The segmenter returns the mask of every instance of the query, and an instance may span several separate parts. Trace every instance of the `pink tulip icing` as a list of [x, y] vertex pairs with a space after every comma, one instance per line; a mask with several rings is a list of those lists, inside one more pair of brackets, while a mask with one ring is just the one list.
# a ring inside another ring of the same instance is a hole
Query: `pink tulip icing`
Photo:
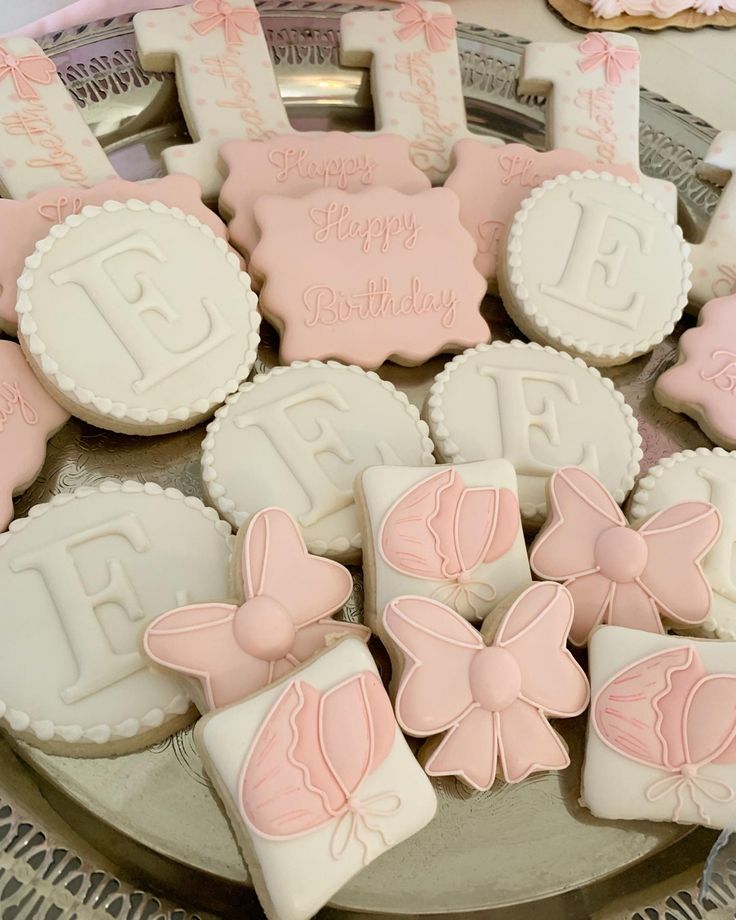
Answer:
[[586, 676], [565, 646], [573, 615], [572, 599], [564, 587], [550, 583], [538, 583], [525, 590], [505, 614], [491, 644], [487, 646], [480, 634], [457, 613], [431, 599], [409, 596], [398, 598], [388, 604], [383, 615], [383, 627], [404, 656], [395, 704], [398, 723], [409, 734], [421, 737], [446, 733], [424, 766], [429, 775], [457, 775], [478, 790], [490, 789], [495, 779], [499, 760], [505, 781], [515, 784], [536, 771], [565, 768], [570, 763], [566, 746], [547, 721], [547, 716], [572, 717], [585, 710], [590, 695]]
[[520, 526], [520, 513], [517, 498], [511, 490], [503, 488], [467, 488], [458, 470], [452, 466], [433, 475], [413, 487], [396, 501], [382, 521], [379, 536], [380, 552], [386, 563], [403, 574], [439, 582], [433, 597], [452, 606], [468, 608], [478, 617], [480, 608], [495, 599], [495, 587], [488, 582], [473, 576], [478, 565], [492, 563], [509, 551], [515, 542]]
[[546, 524], [532, 545], [529, 559], [533, 571], [542, 578], [563, 582], [573, 597], [575, 614], [569, 640], [576, 646], [585, 646], [593, 629], [601, 622], [659, 633], [664, 633], [661, 616], [684, 626], [696, 625], [708, 618], [713, 592], [702, 570], [702, 560], [719, 536], [721, 525], [720, 513], [710, 503], [691, 501], [679, 503], [655, 514], [636, 530], [629, 528], [620, 508], [598, 480], [583, 468], [563, 467], [554, 473], [549, 482], [550, 513]]
[[592, 709], [592, 725], [599, 738], [613, 750], [629, 759], [664, 771], [666, 775], [652, 783], [645, 793], [650, 802], [673, 798], [673, 820], [678, 821], [687, 798], [691, 799], [703, 823], [710, 824], [709, 807], [733, 801], [734, 789], [721, 779], [706, 774], [709, 764], [736, 764], [736, 674], [708, 674], [695, 648], [687, 646], [648, 656], [622, 671], [605, 684], [596, 696]]
[[343, 606], [353, 590], [349, 571], [336, 562], [308, 554], [299, 527], [288, 512], [274, 507], [255, 514], [245, 534], [242, 559], [244, 602], [241, 606], [219, 603], [190, 605], [165, 613], [152, 622], [145, 633], [144, 645], [147, 655], [160, 664], [200, 680], [208, 708], [219, 708], [241, 699], [264, 687], [308, 660], [334, 640], [350, 634], [367, 641], [371, 632], [364, 626], [332, 620], [331, 615]]
[[334, 827], [329, 847], [332, 858], [340, 860], [354, 841], [362, 846], [364, 864], [370, 863], [373, 853], [391, 845], [381, 825], [381, 819], [399, 812], [402, 799], [390, 789], [361, 797], [361, 784], [384, 763], [396, 740], [396, 723], [389, 700], [378, 677], [365, 670], [323, 693], [305, 681], [291, 680], [265, 719], [247, 755], [242, 769], [240, 810], [247, 826], [255, 834], [271, 840], [295, 839], [331, 823]]
[[578, 66], [581, 71], [586, 72], [599, 68], [603, 70], [606, 83], [611, 86], [619, 86], [622, 81], [623, 71], [635, 70], [639, 66], [640, 54], [636, 49], [616, 47], [603, 33], [592, 32], [588, 34], [578, 46], [581, 55]]
[[455, 37], [456, 23], [454, 16], [438, 12], [432, 13], [415, 0], [405, 2], [394, 12], [393, 18], [401, 26], [394, 31], [400, 41], [408, 41], [423, 33], [429, 52], [438, 52], [446, 50]]

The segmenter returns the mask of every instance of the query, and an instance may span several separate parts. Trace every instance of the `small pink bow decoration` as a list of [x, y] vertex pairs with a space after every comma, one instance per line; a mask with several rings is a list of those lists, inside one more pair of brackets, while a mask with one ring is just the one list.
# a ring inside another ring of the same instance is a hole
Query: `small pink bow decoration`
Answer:
[[569, 639], [576, 646], [585, 646], [593, 629], [601, 622], [659, 633], [664, 632], [660, 617], [666, 617], [688, 627], [707, 619], [712, 600], [712, 591], [702, 569], [702, 560], [719, 536], [722, 522], [717, 509], [709, 503], [692, 501], [676, 504], [655, 514], [636, 530], [630, 528], [618, 505], [599, 481], [583, 468], [562, 467], [553, 474], [549, 483], [550, 511], [548, 519], [530, 549], [530, 565], [540, 578], [563, 582], [573, 596], [575, 615]]
[[398, 598], [388, 604], [383, 615], [384, 628], [404, 656], [396, 699], [396, 716], [404, 732], [419, 737], [446, 733], [424, 766], [429, 775], [458, 775], [477, 790], [488, 790], [494, 783], [499, 759], [505, 781], [515, 784], [538, 770], [565, 768], [570, 763], [567, 749], [545, 716], [572, 717], [584, 711], [590, 698], [587, 677], [565, 646], [573, 615], [572, 599], [563, 587], [552, 583], [535, 583], [519, 597], [504, 616], [491, 644], [486, 645], [480, 633], [450, 608], [426, 598], [410, 596]]
[[581, 71], [586, 72], [600, 67], [604, 69], [605, 81], [612, 86], [620, 86], [622, 77], [622, 71], [635, 69], [640, 61], [640, 55], [637, 50], [629, 48], [618, 48], [604, 34], [592, 32], [577, 46], [583, 57], [577, 64]]
[[244, 761], [240, 780], [242, 813], [249, 828], [263, 838], [274, 840], [295, 839], [334, 822], [330, 851], [333, 859], [340, 859], [355, 841], [362, 846], [364, 864], [390, 845], [380, 821], [396, 814], [401, 806], [401, 798], [390, 789], [364, 797], [360, 795], [361, 784], [386, 760], [394, 745], [397, 728], [390, 702], [378, 677], [370, 672], [363, 672], [322, 693], [305, 681], [291, 681], [267, 716]]
[[225, 33], [227, 45], [239, 45], [243, 43], [241, 32], [253, 35], [257, 33], [260, 16], [257, 10], [252, 8], [239, 8], [226, 0], [195, 0], [193, 7], [194, 11], [201, 14], [204, 18], [193, 23], [193, 27], [202, 35], [206, 35], [214, 29], [223, 26]]
[[18, 57], [0, 46], [0, 80], [9, 74], [13, 79], [18, 96], [23, 100], [32, 100], [38, 98], [38, 94], [32, 84], [50, 85], [56, 76], [57, 72], [54, 63], [44, 55], [38, 55], [34, 54]]
[[439, 12], [432, 14], [418, 2], [405, 2], [393, 13], [393, 19], [403, 24], [395, 33], [399, 40], [404, 41], [410, 40], [423, 32], [428, 49], [433, 53], [447, 50], [455, 36], [456, 26], [456, 21], [453, 16]]
[[692, 645], [654, 654], [635, 663], [612, 678], [598, 693], [592, 706], [592, 720], [596, 733], [607, 746], [631, 760], [666, 771], [666, 775], [652, 784], [646, 792], [647, 799], [652, 802], [674, 795], [673, 821], [681, 819], [686, 794], [690, 796], [702, 823], [712, 824], [707, 810], [709, 802], [723, 804], [734, 800], [734, 789], [719, 778], [700, 774], [710, 764], [736, 764], [736, 674], [708, 674], [696, 650]]
[[309, 555], [295, 520], [284, 509], [270, 508], [256, 514], [248, 526], [243, 544], [242, 573], [245, 602], [241, 606], [219, 603], [189, 605], [164, 614], [151, 622], [144, 636], [144, 651], [157, 663], [200, 680], [208, 707], [217, 709], [245, 697], [278, 679], [342, 636], [352, 635], [367, 641], [371, 631], [360, 625], [335, 621], [330, 616], [344, 605], [352, 591], [352, 579], [347, 569], [335, 561]]

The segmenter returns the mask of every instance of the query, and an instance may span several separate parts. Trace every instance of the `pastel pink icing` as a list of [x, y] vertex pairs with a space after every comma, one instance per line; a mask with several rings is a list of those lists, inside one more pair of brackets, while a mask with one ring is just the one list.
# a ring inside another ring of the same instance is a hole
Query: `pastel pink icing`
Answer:
[[479, 791], [492, 787], [499, 760], [506, 782], [519, 782], [535, 771], [564, 768], [570, 763], [566, 746], [547, 721], [547, 716], [572, 717], [586, 709], [590, 692], [585, 674], [565, 646], [573, 615], [572, 599], [564, 587], [550, 583], [536, 583], [522, 593], [503, 617], [491, 645], [486, 646], [480, 634], [457, 613], [434, 600], [406, 595], [389, 602], [383, 614], [383, 627], [403, 655], [395, 703], [397, 719], [406, 733], [420, 737], [446, 733], [424, 766], [429, 775], [458, 775]]
[[248, 526], [244, 540], [242, 560], [244, 603], [240, 605], [218, 603], [190, 605], [172, 610], [154, 620], [144, 634], [144, 648], [149, 657], [159, 664], [200, 680], [208, 708], [219, 708], [246, 697], [288, 673], [339, 638], [350, 634], [367, 642], [371, 631], [360, 625], [335, 621], [330, 616], [344, 605], [353, 590], [350, 572], [337, 562], [308, 554], [299, 527], [289, 513], [282, 509], [272, 508], [256, 513]]
[[19, 57], [0, 47], [0, 84], [7, 76], [11, 79], [18, 97], [23, 100], [34, 100], [39, 97], [34, 84], [49, 85], [56, 79], [57, 73], [54, 63], [44, 55], [31, 54]]
[[590, 32], [578, 46], [581, 56], [578, 62], [578, 66], [581, 71], [586, 72], [600, 68], [603, 72], [605, 81], [608, 85], [616, 87], [620, 85], [625, 71], [638, 70], [640, 59], [640, 53], [635, 48], [625, 48], [616, 46], [605, 34], [597, 32]]
[[181, 5], [181, 0], [77, 0], [50, 14], [6, 34], [9, 36], [22, 36], [38, 38], [50, 33], [60, 31], [101, 19], [135, 13], [146, 10], [161, 9]]
[[721, 525], [720, 513], [710, 503], [691, 501], [678, 503], [653, 515], [636, 530], [629, 529], [623, 513], [602, 484], [588, 471], [575, 467], [562, 467], [554, 473], [549, 481], [550, 512], [546, 523], [530, 549], [530, 565], [538, 577], [563, 582], [573, 596], [575, 615], [569, 639], [576, 646], [585, 646], [593, 629], [601, 622], [659, 633], [665, 632], [660, 617], [666, 617], [681, 625], [690, 626], [705, 621], [710, 609], [713, 592], [702, 570], [702, 560], [719, 536]]
[[196, 13], [201, 14], [202, 18], [192, 23], [193, 28], [201, 35], [206, 35], [213, 30], [220, 29], [224, 32], [228, 46], [243, 44], [243, 34], [255, 35], [258, 31], [259, 21], [259, 15], [256, 9], [239, 9], [226, 0], [194, 0], [193, 8]]
[[428, 50], [433, 53], [447, 50], [455, 38], [456, 28], [456, 21], [454, 16], [439, 12], [431, 12], [416, 0], [406, 0], [393, 14], [393, 18], [400, 25], [394, 32], [400, 41], [409, 41], [421, 34], [424, 38]]

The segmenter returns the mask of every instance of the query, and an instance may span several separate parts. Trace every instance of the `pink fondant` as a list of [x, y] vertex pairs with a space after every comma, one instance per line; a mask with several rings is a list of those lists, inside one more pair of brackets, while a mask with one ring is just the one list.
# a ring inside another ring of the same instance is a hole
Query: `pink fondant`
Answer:
[[454, 39], [456, 31], [456, 21], [454, 16], [441, 13], [431, 13], [416, 0], [407, 0], [393, 14], [393, 19], [401, 25], [395, 31], [395, 35], [402, 41], [408, 41], [423, 33], [429, 52], [446, 51]]
[[578, 66], [581, 71], [585, 72], [598, 68], [603, 68], [606, 83], [611, 86], [619, 86], [622, 81], [622, 71], [633, 70], [639, 66], [640, 54], [636, 49], [616, 47], [604, 34], [593, 32], [588, 34], [578, 46], [581, 55]]
[[245, 601], [241, 606], [225, 604], [199, 604], [175, 609], [155, 619], [145, 632], [144, 647], [148, 655], [159, 664], [200, 680], [208, 708], [218, 708], [241, 699], [274, 681], [313, 656], [333, 640], [348, 635], [368, 640], [371, 632], [364, 626], [332, 620], [330, 616], [344, 605], [352, 590], [352, 580], [349, 571], [335, 561], [309, 555], [298, 526], [288, 512], [272, 507], [256, 514], [247, 528], [243, 546], [243, 586]]
[[7, 34], [7, 36], [24, 36], [34, 38], [39, 38], [47, 34], [86, 24], [99, 19], [114, 17], [146, 10], [161, 9], [180, 5], [182, 0], [78, 0], [42, 18], [38, 19]]
[[57, 73], [54, 63], [44, 55], [28, 55], [21, 57], [12, 54], [0, 45], [0, 84], [6, 76], [10, 76], [17, 94], [21, 100], [34, 100], [38, 98], [38, 94], [33, 84], [48, 85], [56, 79]]
[[434, 189], [408, 196], [392, 189], [372, 187], [356, 194], [326, 188], [297, 199], [267, 196], [256, 201], [255, 213], [262, 237], [251, 255], [250, 270], [260, 280], [266, 279], [259, 298], [262, 312], [281, 332], [280, 359], [285, 364], [298, 360], [333, 358], [371, 369], [390, 359], [407, 365], [421, 364], [437, 353], [489, 341], [490, 332], [478, 309], [487, 285], [473, 265], [475, 245], [458, 220], [458, 198], [448, 189]]
[[254, 9], [239, 9], [232, 6], [228, 0], [195, 0], [193, 7], [194, 11], [203, 17], [192, 23], [193, 28], [201, 35], [205, 35], [217, 28], [224, 30], [227, 45], [241, 45], [243, 41], [243, 33], [253, 35], [257, 33], [260, 20], [258, 11]]
[[201, 202], [199, 183], [189, 176], [172, 175], [146, 182], [132, 182], [119, 179], [112, 179], [87, 188], [57, 187], [46, 189], [25, 200], [0, 199], [0, 226], [3, 236], [0, 252], [0, 330], [15, 333], [16, 323], [15, 305], [17, 298], [16, 281], [23, 271], [25, 258], [32, 253], [36, 243], [47, 235], [52, 225], [61, 222], [87, 205], [101, 205], [108, 200], [124, 201], [135, 198], [148, 203], [157, 200], [170, 207], [178, 207], [211, 228], [216, 235], [223, 238], [227, 235], [225, 226], [218, 216]]
[[531, 547], [530, 563], [534, 572], [542, 578], [564, 582], [574, 600], [576, 614], [569, 640], [575, 645], [585, 645], [593, 628], [602, 622], [662, 633], [661, 616], [687, 626], [705, 621], [710, 609], [713, 594], [702, 570], [702, 560], [719, 535], [721, 526], [720, 514], [715, 507], [705, 502], [683, 502], [658, 512], [632, 533], [628, 532], [625, 518], [611, 496], [594, 476], [582, 468], [564, 467], [554, 473], [549, 482], [550, 512], [547, 522]]
[[490, 646], [486, 646], [480, 634], [453, 610], [428, 598], [401, 596], [388, 604], [383, 614], [384, 628], [403, 655], [395, 704], [398, 721], [407, 733], [418, 736], [446, 733], [425, 765], [429, 775], [457, 774], [477, 789], [490, 789], [496, 777], [498, 757], [507, 782], [517, 782], [537, 770], [565, 768], [570, 763], [565, 745], [547, 722], [546, 716], [570, 717], [581, 713], [588, 704], [589, 686], [584, 673], [565, 646], [573, 615], [572, 600], [563, 586], [539, 582], [526, 590], [507, 611]]

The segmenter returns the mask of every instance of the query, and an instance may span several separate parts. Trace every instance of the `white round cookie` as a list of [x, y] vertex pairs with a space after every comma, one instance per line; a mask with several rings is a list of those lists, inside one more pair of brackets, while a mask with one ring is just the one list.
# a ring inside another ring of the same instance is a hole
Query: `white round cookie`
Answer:
[[500, 253], [499, 285], [504, 304], [512, 319], [530, 339], [559, 348], [600, 367], [621, 364], [647, 352], [669, 334], [687, 305], [690, 280], [689, 247], [672, 216], [638, 185], [606, 173], [573, 172], [545, 182], [525, 199], [513, 220]]
[[314, 360], [276, 368], [244, 385], [215, 414], [202, 445], [202, 479], [213, 506], [237, 528], [257, 511], [275, 504], [288, 510], [298, 521], [310, 553], [329, 556], [344, 562], [359, 561], [361, 553], [361, 533], [353, 493], [354, 478], [367, 467], [384, 464], [418, 466], [434, 464], [433, 446], [425, 423], [403, 393], [374, 373], [332, 361], [324, 363]]
[[11, 524], [10, 531], [0, 536], [0, 717], [13, 735], [48, 751], [73, 756], [104, 756], [138, 749], [170, 735], [190, 720], [190, 701], [180, 680], [148, 665], [138, 648], [147, 622], [173, 607], [195, 602], [227, 600], [232, 539], [230, 527], [198, 499], [149, 483], [106, 481], [97, 488], [83, 488], [32, 508], [28, 516]]
[[638, 523], [659, 511], [681, 501], [706, 501], [714, 505], [721, 514], [722, 528], [719, 538], [704, 560], [704, 571], [713, 591], [713, 598], [709, 618], [690, 632], [711, 638], [736, 640], [736, 556], [733, 551], [736, 540], [736, 453], [716, 447], [678, 452], [663, 458], [642, 477], [631, 497], [628, 509], [628, 516], [632, 523]]
[[260, 318], [248, 275], [241, 271], [240, 260], [213, 231], [179, 209], [131, 200], [124, 203], [109, 201], [101, 207], [89, 206], [52, 229], [26, 261], [26, 269], [18, 282], [19, 337], [25, 353], [47, 387], [71, 413], [100, 427], [131, 434], [160, 434], [189, 427], [206, 417], [247, 377], [255, 360]]
[[477, 346], [452, 359], [436, 377], [422, 409], [441, 461], [458, 463], [486, 459], [507, 458], [516, 469], [521, 512], [525, 528], [535, 529], [543, 523], [547, 515], [546, 484], [553, 471], [564, 465], [581, 465], [596, 475], [620, 504], [633, 486], [642, 455], [641, 439], [633, 412], [611, 381], [580, 360], [546, 346], [516, 340]]

